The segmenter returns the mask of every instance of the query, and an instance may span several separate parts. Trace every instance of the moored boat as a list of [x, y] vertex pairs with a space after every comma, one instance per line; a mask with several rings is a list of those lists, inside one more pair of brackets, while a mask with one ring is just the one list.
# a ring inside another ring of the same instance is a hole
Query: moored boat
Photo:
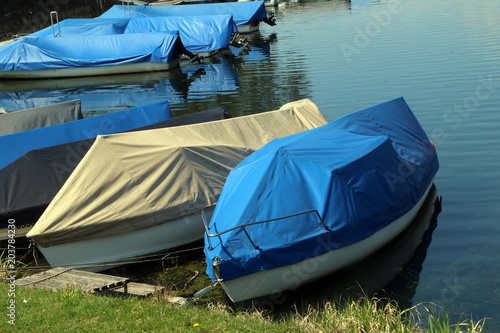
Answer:
[[137, 5], [115, 5], [98, 17], [101, 18], [114, 18], [168, 16], [191, 16], [214, 15], [231, 15], [237, 26], [240, 33], [248, 33], [259, 29], [260, 22], [265, 22], [271, 25], [275, 25], [273, 17], [268, 17], [264, 1], [250, 1], [246, 2], [234, 2], [212, 3], [200, 4], [178, 5], [156, 6], [145, 5], [141, 6]]
[[126, 131], [163, 121], [171, 118], [171, 113], [167, 101], [122, 110], [69, 122], [6, 135], [0, 137], [0, 148], [2, 152], [0, 156], [0, 169], [8, 165], [29, 151], [87, 139], [94, 138], [98, 135], [108, 134]]
[[417, 214], [432, 186], [438, 167], [436, 150], [402, 97], [345, 116], [321, 127], [280, 139], [274, 140], [247, 158], [231, 171], [206, 231], [205, 240], [205, 251], [207, 259], [207, 273], [214, 281], [218, 281], [233, 302], [238, 303], [280, 294], [327, 275], [359, 261], [381, 248], [405, 229]]
[[55, 25], [51, 26], [29, 35], [31, 37], [49, 37], [58, 38], [72, 36], [95, 36], [129, 34], [144, 33], [154, 33], [166, 31], [178, 31], [180, 39], [184, 47], [188, 52], [195, 53], [200, 56], [210, 56], [223, 50], [228, 49], [233, 36], [238, 30], [236, 24], [233, 20], [231, 15], [202, 15], [196, 16], [192, 15], [190, 16], [167, 16], [123, 18], [68, 19], [62, 21]]
[[0, 46], [0, 79], [27, 79], [92, 76], [169, 70], [178, 66], [180, 56], [184, 50], [177, 31], [171, 32], [164, 32], [90, 36], [48, 37], [24, 37], [7, 44]]
[[[92, 145], [96, 138], [92, 137], [88, 139], [65, 143], [29, 151], [19, 158], [0, 170], [0, 184], [7, 185], [0, 188], [0, 241], [7, 239], [7, 222], [9, 218], [15, 220], [16, 232], [16, 238], [23, 238], [35, 223]], [[210, 110], [202, 111], [152, 123], [148, 125], [131, 129], [127, 132], [186, 125], [230, 118], [229, 114], [221, 107]], [[163, 103], [149, 105], [151, 108], [167, 104]], [[116, 124], [117, 128], [121, 124]]]
[[278, 110], [200, 124], [104, 136], [99, 136], [91, 148], [78, 165], [27, 236], [34, 242], [52, 266], [72, 266], [96, 271], [119, 265], [121, 260], [165, 250], [202, 239], [203, 235], [202, 210], [213, 210], [227, 175], [233, 167], [251, 153], [273, 139], [304, 131], [325, 124], [326, 119], [312, 102], [305, 100], [287, 104]]

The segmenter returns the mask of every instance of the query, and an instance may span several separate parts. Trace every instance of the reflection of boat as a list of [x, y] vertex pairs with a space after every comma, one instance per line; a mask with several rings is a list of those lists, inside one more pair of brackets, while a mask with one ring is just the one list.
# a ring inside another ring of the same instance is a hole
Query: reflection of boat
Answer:
[[98, 135], [102, 135], [126, 131], [145, 126], [171, 118], [170, 110], [167, 102], [161, 102], [123, 110], [88, 118], [31, 130], [2, 136], [0, 136], [0, 146], [2, 150], [0, 157], [0, 169], [11, 163], [24, 154], [32, 150], [93, 138]]
[[183, 51], [178, 32], [142, 33], [122, 35], [82, 36], [57, 37], [24, 37], [0, 47], [0, 78], [32, 79], [41, 78], [76, 77], [170, 70], [178, 65], [180, 55]]
[[17, 111], [0, 114], [0, 136], [39, 128], [59, 124], [84, 118], [81, 112], [81, 103], [79, 99], [70, 101], [52, 104], [39, 107], [26, 109]]
[[55, 34], [55, 38], [73, 36], [95, 36], [125, 34], [145, 33], [169, 31], [178, 31], [183, 45], [187, 51], [204, 56], [209, 56], [217, 52], [222, 49], [227, 49], [234, 33], [238, 31], [235, 23], [230, 15], [201, 15], [199, 16], [179, 16], [157, 17], [117, 18], [77, 19], [66, 19], [55, 25], [31, 34], [30, 37], [51, 37]]
[[27, 236], [33, 240], [51, 265], [89, 266], [88, 270], [98, 270], [106, 267], [90, 267], [97, 263], [118, 260], [151, 253], [199, 240], [203, 237], [203, 226], [200, 213], [202, 209], [213, 210], [227, 175], [238, 162], [274, 138], [281, 137], [316, 127], [326, 123], [325, 118], [310, 100], [286, 104], [280, 110], [261, 113], [208, 123], [99, 137], [71, 175]]
[[191, 94], [195, 98], [208, 91], [214, 94], [237, 91], [238, 83], [236, 72], [229, 62], [219, 64], [211, 64], [184, 66], [177, 68], [172, 71], [114, 75], [95, 77], [74, 78], [41, 80], [0, 80], [0, 104], [10, 110], [26, 108], [64, 101], [68, 99], [80, 99], [82, 103], [82, 110], [84, 114], [88, 112], [104, 113], [129, 107], [147, 104], [154, 102], [168, 100], [171, 107], [178, 104], [184, 104]]
[[236, 303], [287, 291], [348, 266], [368, 256], [389, 242], [407, 227], [422, 206], [432, 185], [438, 165], [435, 149], [404, 100], [399, 98], [348, 115], [319, 128], [273, 141], [240, 163], [229, 175], [207, 231], [205, 250], [207, 257], [207, 272], [214, 281], [219, 281], [227, 294]]
[[268, 18], [265, 6], [263, 1], [250, 1], [246, 2], [229, 2], [200, 4], [156, 6], [115, 5], [98, 18], [150, 17], [159, 16], [191, 16], [214, 15], [232, 15], [240, 33], [246, 33], [257, 30], [261, 21], [274, 25], [274, 19]]
[[[6, 239], [8, 233], [1, 230], [7, 227], [6, 221], [13, 218], [16, 222], [16, 237], [24, 237], [41, 215], [50, 202], [95, 141], [95, 137], [90, 139], [76, 141], [30, 151], [0, 170], [0, 184], [9, 184], [0, 188], [0, 222], [6, 225], [0, 223], [0, 240]], [[222, 107], [217, 109], [209, 110], [181, 116], [158, 122], [138, 128], [134, 128], [133, 131], [161, 128], [199, 123], [228, 118], [229, 116]]]

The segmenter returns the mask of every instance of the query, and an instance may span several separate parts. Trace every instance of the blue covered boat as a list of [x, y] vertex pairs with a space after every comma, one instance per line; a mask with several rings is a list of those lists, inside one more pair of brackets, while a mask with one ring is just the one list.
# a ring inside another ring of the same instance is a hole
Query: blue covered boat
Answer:
[[193, 16], [216, 15], [232, 15], [240, 33], [246, 33], [254, 31], [258, 29], [261, 21], [274, 25], [274, 17], [268, 17], [264, 1], [247, 1], [243, 2], [230, 2], [202, 4], [177, 5], [161, 6], [154, 6], [146, 5], [142, 6], [126, 5], [115, 5], [101, 15], [99, 18], [114, 18], [168, 16]]
[[439, 166], [435, 149], [403, 98], [398, 98], [348, 115], [321, 127], [273, 141], [248, 157], [232, 170], [225, 184], [205, 236], [205, 251], [207, 259], [207, 274], [215, 281], [219, 281], [230, 298], [235, 302], [241, 302], [284, 292], [348, 266], [366, 257], [386, 244], [409, 226], [427, 196]]
[[[237, 32], [236, 24], [233, 20], [231, 15], [204, 15], [202, 16], [179, 16], [157, 17], [115, 18], [77, 19], [67, 19], [62, 21], [57, 25], [51, 26], [30, 35], [33, 37], [53, 37], [86, 36], [94, 36], [172, 31], [179, 31], [179, 35], [183, 45], [187, 51], [194, 53], [209, 53], [228, 48], [233, 34]], [[202, 54], [205, 56], [211, 54]]]
[[168, 102], [164, 101], [101, 115], [74, 121], [7, 135], [0, 136], [0, 169], [8, 165], [29, 151], [87, 139], [94, 138], [98, 135], [110, 134], [127, 131], [157, 123], [171, 118], [171, 114]]
[[23, 78], [27, 79], [103, 75], [168, 70], [178, 65], [179, 57], [183, 50], [178, 31], [172, 32], [165, 32], [109, 35], [73, 36], [56, 38], [52, 37], [24, 37], [7, 44], [0, 46], [0, 78]]

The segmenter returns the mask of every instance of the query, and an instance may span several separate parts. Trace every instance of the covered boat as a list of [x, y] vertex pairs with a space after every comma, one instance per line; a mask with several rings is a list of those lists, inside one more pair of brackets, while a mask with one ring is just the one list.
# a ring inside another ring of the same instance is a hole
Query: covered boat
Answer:
[[30, 35], [33, 37], [52, 37], [56, 38], [74, 36], [94, 36], [143, 33], [170, 31], [178, 31], [183, 45], [187, 51], [205, 56], [229, 47], [233, 34], [237, 32], [236, 24], [233, 20], [231, 15], [204, 15], [202, 16], [179, 16], [157, 17], [113, 18], [79, 19], [67, 19], [62, 21], [57, 25], [48, 27]]
[[0, 136], [34, 129], [59, 124], [84, 118], [81, 112], [81, 102], [79, 99], [32, 108], [4, 113], [0, 114]]
[[231, 15], [237, 26], [240, 33], [246, 33], [258, 30], [261, 20], [271, 25], [275, 24], [272, 17], [268, 17], [264, 1], [246, 1], [244, 2], [231, 2], [198, 4], [159, 6], [142, 5], [144, 6], [130, 5], [115, 5], [98, 17], [101, 18], [113, 18], [169, 16], [193, 16], [216, 15]]
[[408, 226], [426, 199], [438, 167], [436, 151], [403, 98], [398, 98], [345, 116], [321, 127], [280, 139], [274, 140], [244, 160], [230, 173], [210, 222], [205, 238], [205, 249], [208, 275], [215, 281], [219, 281], [229, 297], [236, 303], [282, 293], [341, 269], [366, 257], [389, 242]]
[[177, 31], [172, 32], [164, 31], [165, 32], [109, 35], [72, 36], [56, 38], [52, 37], [24, 37], [7, 44], [0, 46], [0, 78], [16, 79], [55, 78], [59, 77], [90, 76], [168, 70], [178, 66], [179, 57], [184, 50]]
[[[7, 238], [7, 219], [14, 219], [16, 227], [16, 237], [24, 237], [38, 219], [94, 142], [96, 138], [89, 138], [30, 151], [0, 170], [0, 184], [4, 184], [0, 189], [0, 241]], [[231, 116], [221, 107], [215, 109], [203, 111], [156, 122], [146, 126], [131, 129], [130, 131], [135, 131], [178, 126], [224, 119]]]
[[273, 139], [304, 131], [325, 124], [325, 118], [312, 102], [305, 100], [285, 105], [279, 110], [201, 124], [103, 136], [99, 137], [71, 175], [27, 236], [32, 239], [52, 266], [68, 265], [74, 267], [85, 267], [89, 270], [100, 270], [120, 264], [119, 260], [161, 251], [202, 239], [204, 230], [200, 212], [213, 210], [227, 175], [232, 168], [251, 153]]
[[96, 116], [74, 121], [2, 136], [0, 138], [0, 147], [1, 151], [0, 160], [0, 169], [8, 165], [29, 151], [87, 139], [94, 138], [99, 135], [121, 132], [163, 121], [171, 118], [170, 109], [166, 101], [141, 106]]

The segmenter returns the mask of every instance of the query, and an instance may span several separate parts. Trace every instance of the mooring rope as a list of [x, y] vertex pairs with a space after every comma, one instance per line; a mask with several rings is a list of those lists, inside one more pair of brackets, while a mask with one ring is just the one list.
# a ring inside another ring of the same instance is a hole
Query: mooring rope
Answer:
[[[114, 266], [120, 265], [119, 266], [131, 264], [136, 264], [159, 261], [164, 261], [168, 257], [174, 258], [176, 255], [188, 252], [192, 252], [203, 249], [205, 247], [197, 247], [193, 248], [186, 249], [170, 252], [154, 254], [139, 256], [131, 258], [112, 261], [83, 263], [62, 265], [57, 265], [57, 267], [86, 268], [92, 268]], [[36, 266], [18, 267], [18, 272], [26, 273], [31, 272], [37, 272], [47, 270], [53, 267], [49, 265], [38, 265]], [[9, 269], [0, 269], [0, 272], [5, 272], [10, 271]], [[24, 254], [23, 258], [27, 256]]]

